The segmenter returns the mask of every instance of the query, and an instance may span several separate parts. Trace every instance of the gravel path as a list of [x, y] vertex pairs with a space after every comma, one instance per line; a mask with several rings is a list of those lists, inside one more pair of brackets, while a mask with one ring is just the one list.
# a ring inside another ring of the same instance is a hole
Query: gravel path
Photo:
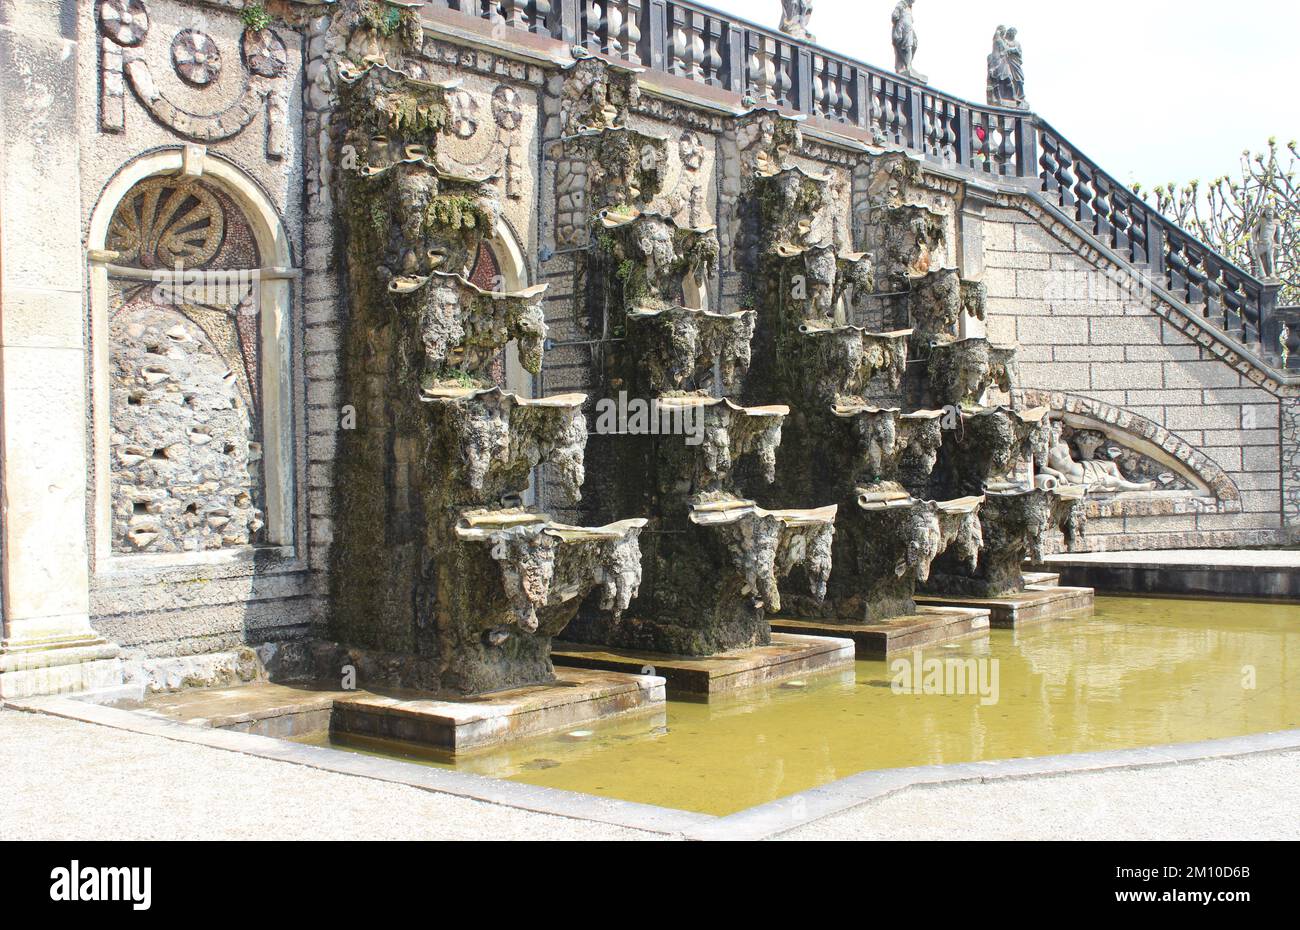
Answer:
[[1300, 751], [1130, 771], [1079, 774], [990, 783], [914, 788], [786, 834], [781, 839], [954, 840], [1300, 840]]
[[524, 811], [398, 785], [349, 776], [63, 719], [0, 709], [0, 840], [113, 840], [268, 839], [367, 840], [490, 839], [610, 840], [655, 839], [655, 834]]

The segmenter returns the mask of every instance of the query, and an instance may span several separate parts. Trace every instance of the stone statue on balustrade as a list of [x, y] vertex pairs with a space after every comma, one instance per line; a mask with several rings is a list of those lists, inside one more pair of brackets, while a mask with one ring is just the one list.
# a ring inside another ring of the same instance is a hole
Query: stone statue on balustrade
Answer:
[[1069, 443], [1064, 440], [1061, 421], [1053, 421], [1050, 434], [1050, 446], [1046, 463], [1041, 470], [1042, 474], [1055, 478], [1064, 485], [1084, 487], [1090, 491], [1098, 493], [1143, 492], [1155, 490], [1157, 483], [1135, 483], [1126, 479], [1115, 463], [1097, 460], [1087, 460], [1081, 463], [1075, 461]]
[[1272, 282], [1277, 280], [1277, 253], [1282, 243], [1282, 231], [1278, 219], [1276, 207], [1270, 203], [1265, 208], [1251, 233], [1251, 251], [1256, 271], [1263, 280]]
[[808, 30], [813, 8], [811, 0], [782, 0], [783, 13], [779, 30], [793, 38], [815, 43], [815, 36]]
[[923, 83], [928, 80], [925, 76], [914, 70], [913, 61], [918, 45], [918, 41], [914, 25], [912, 7], [915, 0], [900, 0], [892, 15], [893, 31], [892, 36], [896, 57], [896, 72], [902, 76]]
[[996, 106], [1024, 109], [1028, 107], [1025, 94], [1025, 80], [1022, 48], [1018, 40], [1017, 29], [999, 25], [993, 40], [993, 48], [988, 60], [988, 104]]

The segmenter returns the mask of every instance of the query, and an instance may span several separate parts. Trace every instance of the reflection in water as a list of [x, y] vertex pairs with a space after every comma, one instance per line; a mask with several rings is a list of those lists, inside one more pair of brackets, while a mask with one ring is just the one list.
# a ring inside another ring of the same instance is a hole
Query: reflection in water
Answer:
[[[1094, 614], [1014, 631], [994, 631], [991, 638], [926, 651], [926, 658], [998, 658], [1000, 675], [998, 704], [983, 707], [979, 695], [895, 695], [888, 662], [861, 662], [851, 671], [809, 679], [803, 687], [766, 688], [713, 704], [671, 702], [666, 715], [594, 729], [590, 734], [544, 739], [456, 762], [458, 769], [529, 783], [714, 814], [728, 814], [866, 770], [1002, 759], [1158, 745], [1300, 728], [1300, 606], [1100, 597]], [[393, 753], [394, 747], [368, 744], [348, 748]], [[1242, 687], [1253, 668], [1255, 690]]]

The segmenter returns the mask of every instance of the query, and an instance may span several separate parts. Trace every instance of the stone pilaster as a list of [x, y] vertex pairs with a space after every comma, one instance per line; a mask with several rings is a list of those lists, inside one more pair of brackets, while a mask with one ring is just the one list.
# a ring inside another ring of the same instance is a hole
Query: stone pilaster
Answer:
[[0, 461], [3, 465], [3, 637], [0, 641], [0, 698], [102, 689], [122, 683], [117, 647], [96, 636], [89, 623], [86, 424], [87, 410], [83, 256], [78, 226], [72, 219], [80, 215], [78, 120], [76, 8], [75, 1], [22, 3], [0, 0], [0, 205]]

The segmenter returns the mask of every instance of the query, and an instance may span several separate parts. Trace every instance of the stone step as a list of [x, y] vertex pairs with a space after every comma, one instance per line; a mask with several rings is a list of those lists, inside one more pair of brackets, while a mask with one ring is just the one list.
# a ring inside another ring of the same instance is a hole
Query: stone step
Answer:
[[892, 655], [987, 635], [990, 628], [990, 611], [940, 607], [922, 607], [916, 614], [868, 624], [838, 624], [831, 621], [780, 618], [772, 620], [773, 632], [847, 638], [854, 641], [858, 660], [885, 659]]
[[553, 644], [552, 659], [557, 667], [562, 666], [656, 675], [666, 679], [669, 698], [684, 695], [709, 697], [853, 665], [855, 651], [853, 639], [846, 638], [772, 633], [772, 645], [732, 651], [709, 657], [683, 657], [590, 645], [557, 642]]
[[1089, 588], [1031, 586], [1022, 592], [997, 598], [982, 598], [959, 596], [917, 596], [918, 605], [990, 610], [991, 624], [994, 628], [1011, 629], [1031, 623], [1055, 619], [1089, 610], [1094, 606], [1095, 591]]

